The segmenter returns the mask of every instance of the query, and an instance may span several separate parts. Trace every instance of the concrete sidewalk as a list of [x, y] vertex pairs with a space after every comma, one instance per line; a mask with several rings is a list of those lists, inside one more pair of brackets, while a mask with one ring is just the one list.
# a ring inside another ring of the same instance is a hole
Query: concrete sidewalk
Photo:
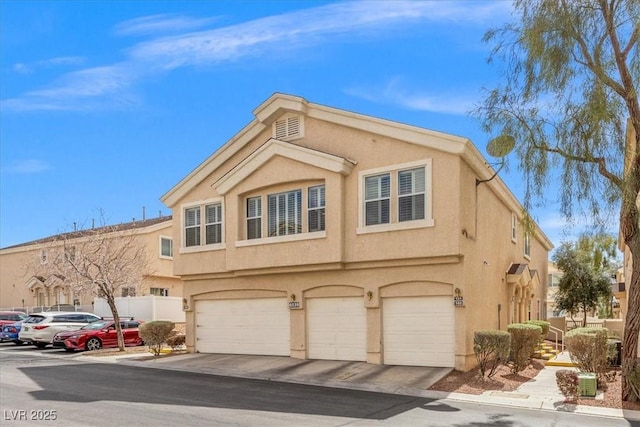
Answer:
[[[124, 355], [106, 356], [78, 355], [81, 360], [103, 363], [118, 363], [142, 367], [265, 380], [286, 382], [415, 396], [434, 399], [448, 399], [485, 404], [520, 407], [532, 409], [559, 411], [621, 418], [640, 421], [640, 411], [634, 411], [591, 406], [566, 404], [556, 385], [555, 372], [567, 367], [547, 366], [532, 380], [523, 384], [514, 392], [490, 391], [477, 395], [432, 391], [427, 389], [449, 373], [452, 369], [421, 367], [375, 365], [359, 362], [293, 359], [288, 357], [191, 353], [155, 358], [148, 353], [133, 353]], [[569, 358], [565, 353], [558, 358]]]

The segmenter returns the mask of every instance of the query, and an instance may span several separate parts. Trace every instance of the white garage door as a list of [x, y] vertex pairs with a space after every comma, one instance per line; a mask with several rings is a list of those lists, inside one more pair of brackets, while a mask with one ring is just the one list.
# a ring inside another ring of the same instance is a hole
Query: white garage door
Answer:
[[385, 298], [383, 302], [383, 326], [384, 364], [391, 365], [429, 366], [438, 367], [454, 367], [455, 359], [454, 309], [451, 297], [442, 296]]
[[206, 300], [196, 301], [196, 351], [203, 353], [254, 354], [261, 355], [273, 355], [290, 356], [290, 317], [286, 298], [265, 298], [263, 299]]
[[362, 297], [343, 297], [339, 298], [315, 298], [307, 300], [307, 328], [308, 358], [313, 359], [360, 361], [366, 361], [367, 356], [366, 349], [366, 310]]

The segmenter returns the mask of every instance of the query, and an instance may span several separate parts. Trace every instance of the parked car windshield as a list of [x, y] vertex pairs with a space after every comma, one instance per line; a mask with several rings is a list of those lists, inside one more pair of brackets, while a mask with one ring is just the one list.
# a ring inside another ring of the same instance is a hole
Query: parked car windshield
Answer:
[[110, 324], [112, 322], [94, 321], [80, 328], [80, 329], [87, 330], [98, 330], [107, 328]]
[[22, 322], [25, 323], [39, 323], [43, 321], [45, 317], [41, 316], [29, 316]]

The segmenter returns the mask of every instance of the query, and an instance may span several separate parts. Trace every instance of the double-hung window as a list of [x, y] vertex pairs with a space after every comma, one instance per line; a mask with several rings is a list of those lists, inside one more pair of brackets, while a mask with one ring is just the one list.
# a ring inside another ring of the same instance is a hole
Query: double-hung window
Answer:
[[420, 220], [425, 218], [425, 169], [422, 167], [398, 172], [398, 222], [407, 221]]
[[270, 237], [275, 236], [279, 236], [302, 233], [302, 190], [296, 190], [283, 193], [268, 195], [268, 234]]
[[325, 231], [325, 186], [323, 185], [310, 187], [308, 189], [308, 232]]
[[184, 219], [185, 229], [185, 247], [200, 246], [200, 227], [201, 221], [200, 206], [185, 209], [185, 215]]
[[261, 225], [262, 221], [262, 208], [261, 197], [259, 196], [247, 199], [247, 239], [257, 239], [262, 237], [262, 229]]
[[216, 203], [205, 206], [205, 214], [206, 222], [205, 226], [206, 244], [217, 244], [222, 242], [222, 207], [221, 203]]
[[390, 173], [380, 175], [365, 177], [365, 225], [371, 225], [386, 224], [390, 222]]
[[370, 233], [430, 227], [434, 226], [432, 206], [432, 188], [431, 179], [432, 159], [425, 159], [412, 162], [368, 170], [360, 171], [359, 176], [359, 201], [360, 207], [357, 234]]
[[[221, 198], [205, 200], [196, 205], [186, 206], [183, 211], [184, 213], [183, 222], [183, 247], [193, 250], [205, 250], [206, 245], [210, 249], [219, 249], [223, 248], [224, 238], [224, 226], [223, 221], [224, 215], [223, 202]], [[171, 256], [172, 248], [168, 246], [171, 243], [162, 241], [161, 256]]]

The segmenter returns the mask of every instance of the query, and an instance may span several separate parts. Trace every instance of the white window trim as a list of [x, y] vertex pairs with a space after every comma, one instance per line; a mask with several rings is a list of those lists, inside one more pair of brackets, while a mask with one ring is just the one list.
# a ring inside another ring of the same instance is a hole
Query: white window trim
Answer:
[[279, 236], [267, 237], [261, 238], [259, 239], [243, 240], [235, 242], [235, 247], [244, 247], [278, 243], [299, 241], [317, 239], [326, 238], [326, 231], [320, 231], [318, 232], [310, 232]]
[[[424, 159], [417, 161], [361, 171], [358, 175], [358, 226], [356, 230], [357, 235], [363, 234], [413, 229], [431, 227], [435, 226], [433, 215], [432, 170], [432, 159]], [[421, 220], [399, 222], [397, 216], [397, 206], [398, 202], [397, 185], [397, 176], [399, 171], [417, 168], [419, 167], [425, 167], [425, 219]], [[369, 225], [365, 226], [364, 209], [365, 204], [364, 195], [364, 182], [366, 177], [383, 174], [384, 173], [390, 173], [391, 179], [390, 185], [392, 190], [391, 199], [390, 213], [394, 222], [387, 224]]]
[[[223, 197], [217, 197], [204, 200], [200, 200], [184, 204], [180, 206], [181, 212], [181, 244], [178, 252], [181, 254], [216, 250], [221, 250], [226, 248], [225, 239], [225, 228], [226, 223], [224, 199]], [[185, 227], [185, 218], [184, 213], [185, 209], [196, 207], [200, 207], [201, 211], [201, 217], [200, 232], [201, 242], [205, 242], [205, 225], [202, 219], [205, 218], [204, 206], [213, 204], [215, 203], [220, 203], [222, 210], [222, 230], [221, 243], [217, 244], [211, 244], [207, 245], [203, 244], [195, 246], [185, 246], [186, 242]], [[175, 252], [175, 244], [174, 246], [174, 254]]]
[[[323, 211], [325, 219], [325, 229], [317, 231], [326, 231], [326, 186], [324, 183], [322, 184], [306, 187], [306, 225], [307, 233], [314, 233], [308, 229], [310, 229], [310, 212], [316, 212]], [[318, 201], [320, 202], [320, 189], [321, 187], [325, 195], [323, 204], [313, 208], [309, 207], [311, 191], [313, 189], [318, 189]]]
[[[523, 254], [524, 258], [530, 261], [531, 259], [531, 238], [530, 234], [526, 233], [524, 236], [523, 241]], [[527, 245], [528, 247], [529, 253], [527, 253]]]
[[159, 258], [164, 259], [173, 259], [173, 256], [167, 256], [162, 254], [162, 243], [163, 239], [170, 240], [172, 243], [172, 254], [174, 250], [175, 249], [173, 245], [173, 240], [172, 236], [160, 235], [158, 239], [159, 245]]
[[512, 213], [511, 220], [511, 240], [513, 243], [517, 243], [517, 229], [518, 221], [516, 213]]

